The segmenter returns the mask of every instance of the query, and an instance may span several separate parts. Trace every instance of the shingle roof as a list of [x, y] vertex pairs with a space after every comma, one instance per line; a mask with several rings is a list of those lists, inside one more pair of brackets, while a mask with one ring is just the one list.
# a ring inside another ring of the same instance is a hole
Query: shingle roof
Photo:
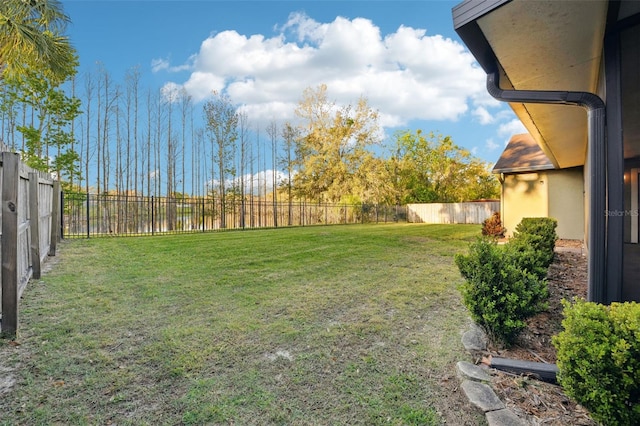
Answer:
[[534, 171], [547, 170], [554, 170], [554, 166], [530, 134], [529, 133], [513, 135], [491, 172], [496, 173], [513, 173]]

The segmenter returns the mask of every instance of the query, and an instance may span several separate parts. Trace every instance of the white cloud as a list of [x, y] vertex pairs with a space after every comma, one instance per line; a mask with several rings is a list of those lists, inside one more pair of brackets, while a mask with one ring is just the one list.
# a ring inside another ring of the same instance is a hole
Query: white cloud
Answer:
[[171, 66], [170, 65], [169, 61], [164, 59], [159, 58], [157, 59], [152, 59], [151, 64], [152, 72], [156, 73], [157, 72], [167, 69]]
[[491, 123], [495, 122], [495, 118], [489, 112], [486, 108], [482, 106], [478, 106], [472, 113], [473, 116], [483, 125], [491, 124]]
[[[234, 179], [225, 180], [225, 188], [230, 189], [234, 187], [240, 187], [242, 181], [244, 184], [244, 188], [246, 192], [252, 192], [257, 194], [264, 193], [265, 189], [269, 194], [273, 189], [273, 179], [276, 178], [276, 185], [281, 185], [287, 183], [287, 174], [281, 171], [271, 169], [267, 169], [253, 174], [246, 174], [242, 177], [237, 177]], [[206, 189], [218, 189], [220, 184], [220, 180], [215, 178], [206, 181], [204, 185]]]
[[488, 150], [492, 151], [497, 149], [501, 146], [498, 143], [494, 142], [495, 141], [491, 138], [489, 139], [487, 139], [485, 145]]
[[192, 68], [192, 64], [189, 62], [194, 58], [192, 57], [188, 62], [182, 65], [176, 66], [171, 66], [169, 59], [158, 58], [151, 61], [151, 69], [153, 73], [157, 73], [165, 70], [173, 73], [181, 71], [188, 70]]
[[316, 43], [320, 41], [327, 29], [327, 25], [323, 25], [310, 18], [306, 14], [299, 12], [290, 13], [287, 23], [280, 27], [277, 24], [274, 29], [284, 34], [289, 30], [296, 36], [298, 42], [303, 42], [308, 41], [312, 43]]
[[526, 129], [520, 120], [516, 119], [512, 119], [512, 120], [506, 123], [502, 124], [498, 127], [498, 136], [510, 138], [511, 136], [516, 134], [527, 133]]
[[[379, 111], [382, 126], [402, 126], [413, 120], [458, 120], [473, 107], [477, 111], [482, 107], [499, 105], [485, 92], [485, 74], [475, 63], [474, 59], [459, 42], [437, 35], [427, 35], [426, 30], [402, 26], [392, 33], [383, 36], [377, 26], [368, 19], [361, 18], [349, 19], [338, 17], [330, 23], [320, 23], [301, 13], [293, 13], [284, 25], [275, 27], [279, 34], [269, 38], [262, 35], [244, 35], [234, 31], [226, 31], [215, 34], [203, 41], [198, 52], [183, 67], [192, 66], [192, 72], [184, 82], [180, 83], [196, 102], [206, 99], [213, 90], [226, 91], [234, 102], [240, 104], [252, 119], [293, 118], [293, 111], [305, 88], [327, 83], [330, 98], [340, 104], [353, 103], [361, 96], [367, 97], [370, 105]], [[181, 68], [170, 66], [167, 60], [156, 60], [154, 68], [159, 70]]]
[[179, 98], [179, 95], [183, 87], [173, 82], [169, 82], [164, 85], [161, 89], [161, 91], [163, 98], [172, 102], [177, 102]]

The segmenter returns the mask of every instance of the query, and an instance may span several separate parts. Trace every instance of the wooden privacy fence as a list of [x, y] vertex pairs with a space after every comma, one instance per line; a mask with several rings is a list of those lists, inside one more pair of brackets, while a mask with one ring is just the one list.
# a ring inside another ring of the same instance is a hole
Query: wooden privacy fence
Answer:
[[59, 183], [53, 180], [50, 175], [31, 169], [20, 161], [19, 154], [8, 152], [2, 152], [1, 156], [0, 185], [2, 205], [0, 210], [1, 232], [0, 242], [1, 272], [1, 327], [2, 335], [12, 337], [16, 334], [18, 323], [18, 302], [30, 278], [40, 278], [42, 264], [47, 257], [55, 255], [56, 246], [59, 236], [59, 218], [60, 194]]
[[407, 204], [407, 221], [414, 223], [449, 224], [481, 224], [495, 212], [500, 212], [500, 201], [484, 201], [482, 202], [442, 203], [416, 204]]

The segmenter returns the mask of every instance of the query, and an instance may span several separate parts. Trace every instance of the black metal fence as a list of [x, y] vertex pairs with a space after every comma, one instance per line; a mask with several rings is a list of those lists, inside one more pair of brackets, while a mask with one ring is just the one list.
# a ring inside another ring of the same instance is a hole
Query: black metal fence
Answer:
[[217, 231], [223, 230], [340, 224], [371, 223], [406, 221], [406, 208], [402, 206], [373, 205], [365, 204], [360, 205], [296, 202], [277, 202], [261, 199], [230, 199], [223, 200], [213, 197], [203, 197], [183, 199], [164, 197], [123, 196], [90, 194], [64, 194], [62, 235], [66, 238], [87, 238], [96, 236], [130, 236]]

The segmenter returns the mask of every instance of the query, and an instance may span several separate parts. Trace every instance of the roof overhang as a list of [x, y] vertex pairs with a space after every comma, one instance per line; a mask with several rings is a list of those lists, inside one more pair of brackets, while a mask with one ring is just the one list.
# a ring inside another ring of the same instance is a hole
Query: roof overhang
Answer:
[[[497, 68], [502, 72], [501, 85], [503, 89], [575, 91], [598, 94], [602, 92], [601, 75], [603, 43], [609, 6], [609, 1], [576, 1], [572, 2], [552, 0], [534, 2], [523, 0], [468, 0], [453, 8], [453, 19], [455, 29], [483, 69], [489, 73]], [[584, 165], [588, 139], [587, 112], [582, 107], [562, 105], [509, 103], [511, 107], [555, 167], [564, 168]]]

